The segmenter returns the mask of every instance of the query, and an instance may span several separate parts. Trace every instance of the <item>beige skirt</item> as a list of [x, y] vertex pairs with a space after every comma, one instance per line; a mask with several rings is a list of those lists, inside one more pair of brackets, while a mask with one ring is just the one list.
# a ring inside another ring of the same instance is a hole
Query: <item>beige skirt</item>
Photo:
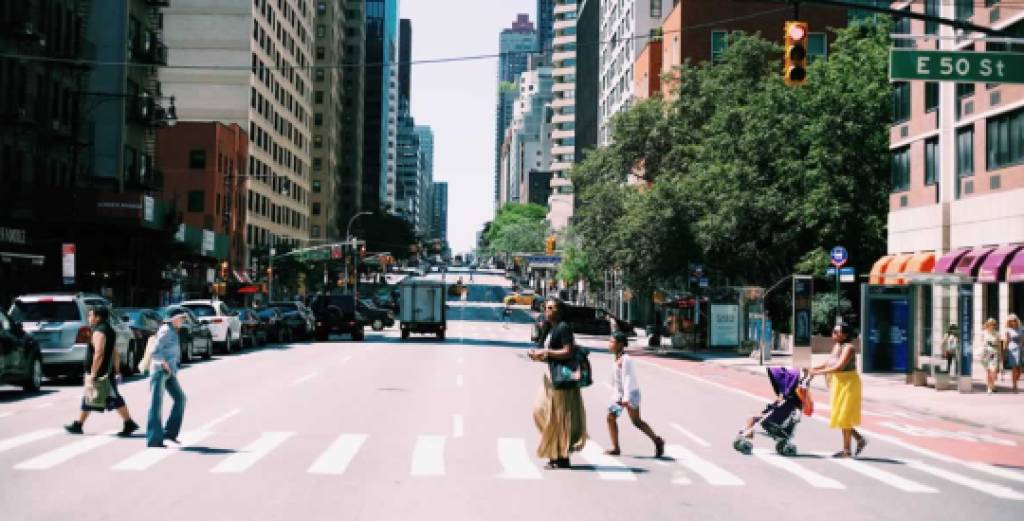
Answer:
[[579, 389], [555, 389], [552, 384], [549, 375], [545, 374], [543, 384], [538, 393], [533, 413], [534, 421], [541, 435], [537, 451], [538, 457], [550, 460], [569, 458], [569, 453], [582, 450], [588, 438], [586, 427], [586, 416], [581, 394]]

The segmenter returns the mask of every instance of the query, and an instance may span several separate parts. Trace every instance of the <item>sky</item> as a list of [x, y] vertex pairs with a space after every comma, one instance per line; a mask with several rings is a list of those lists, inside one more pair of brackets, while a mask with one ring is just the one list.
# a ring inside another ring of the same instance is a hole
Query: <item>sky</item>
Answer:
[[468, 252], [475, 248], [476, 234], [494, 214], [494, 141], [498, 59], [494, 58], [438, 64], [414, 64], [418, 61], [453, 57], [497, 54], [500, 31], [514, 22], [517, 13], [528, 13], [535, 24], [536, 0], [400, 0], [400, 16], [412, 21], [411, 109], [417, 125], [431, 125], [435, 135], [434, 179], [449, 182], [448, 238], [454, 254]]

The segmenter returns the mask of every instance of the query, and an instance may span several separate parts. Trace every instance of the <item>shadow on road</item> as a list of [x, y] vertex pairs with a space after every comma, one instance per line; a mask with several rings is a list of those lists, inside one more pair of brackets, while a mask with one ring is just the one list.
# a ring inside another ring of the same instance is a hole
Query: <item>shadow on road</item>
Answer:
[[56, 391], [44, 389], [36, 392], [28, 392], [18, 389], [5, 389], [0, 391], [0, 403], [15, 403], [24, 400], [28, 400], [45, 396], [56, 392]]
[[649, 469], [638, 467], [616, 467], [585, 464], [587, 465], [581, 465], [573, 464], [570, 470], [577, 471], [599, 472], [616, 473], [648, 473]]
[[181, 451], [195, 453], [203, 455], [220, 455], [233, 454], [239, 451], [235, 449], [200, 446], [188, 446], [180, 449]]

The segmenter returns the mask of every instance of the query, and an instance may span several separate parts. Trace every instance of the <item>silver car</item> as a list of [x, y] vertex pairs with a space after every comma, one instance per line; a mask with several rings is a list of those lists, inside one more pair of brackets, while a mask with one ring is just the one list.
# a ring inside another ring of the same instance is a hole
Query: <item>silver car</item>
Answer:
[[[33, 336], [39, 344], [43, 360], [43, 371], [48, 376], [65, 374], [70, 375], [79, 375], [83, 373], [86, 354], [92, 331], [87, 321], [87, 310], [93, 306], [112, 308], [111, 303], [102, 296], [84, 293], [40, 293], [21, 296], [15, 299], [8, 313], [13, 320], [21, 323], [25, 331]], [[132, 345], [133, 335], [129, 326], [111, 312], [110, 323], [116, 334], [116, 348], [120, 354], [121, 370], [122, 374], [132, 374], [136, 364], [135, 354], [141, 351]]]

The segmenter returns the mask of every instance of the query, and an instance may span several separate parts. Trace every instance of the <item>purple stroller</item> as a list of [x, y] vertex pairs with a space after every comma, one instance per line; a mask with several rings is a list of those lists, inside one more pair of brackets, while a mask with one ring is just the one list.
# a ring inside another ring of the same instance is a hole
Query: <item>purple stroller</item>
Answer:
[[809, 385], [811, 377], [802, 377], [799, 370], [783, 368], [768, 368], [767, 372], [774, 391], [780, 398], [766, 406], [759, 416], [750, 419], [747, 426], [741, 430], [733, 444], [734, 449], [745, 454], [750, 454], [753, 449], [752, 439], [756, 428], [759, 424], [766, 435], [775, 442], [775, 450], [779, 455], [794, 456], [797, 452], [796, 447], [791, 441], [797, 425], [801, 419], [803, 403], [797, 389], [805, 388]]

